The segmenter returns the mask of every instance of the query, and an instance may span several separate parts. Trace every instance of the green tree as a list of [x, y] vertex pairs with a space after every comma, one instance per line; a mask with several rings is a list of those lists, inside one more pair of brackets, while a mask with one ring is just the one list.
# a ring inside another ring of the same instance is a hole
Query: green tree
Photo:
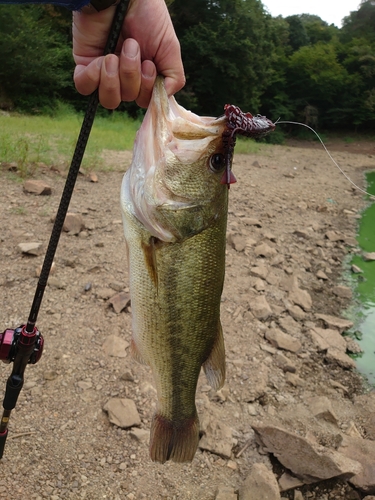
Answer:
[[73, 64], [70, 46], [65, 35], [54, 29], [47, 12], [42, 6], [18, 5], [1, 5], [0, 10], [0, 77], [1, 93], [16, 106], [29, 110], [36, 111], [46, 107], [53, 107], [55, 101], [65, 91], [73, 89], [72, 72]]
[[270, 59], [274, 48], [270, 30], [271, 17], [267, 14], [259, 0], [244, 0], [218, 1], [194, 0], [187, 2], [183, 0], [175, 0], [172, 5], [172, 14], [180, 40], [187, 79], [187, 84], [184, 90], [179, 96], [180, 101], [201, 114], [222, 114], [224, 103], [233, 102], [246, 110], [259, 111], [261, 96], [267, 86], [267, 82], [271, 68]]
[[359, 9], [350, 13], [350, 15], [344, 18], [343, 27], [341, 31], [341, 37], [342, 41], [349, 41], [353, 38], [361, 38], [363, 37], [370, 41], [375, 41], [375, 2], [372, 0], [363, 0], [360, 5]]
[[[345, 92], [350, 83], [349, 74], [343, 65], [339, 63], [337, 47], [334, 43], [327, 44], [327, 43], [320, 42], [312, 46], [306, 46], [301, 48], [290, 57], [289, 62], [288, 74], [289, 92], [293, 97], [301, 118], [307, 122], [311, 120], [313, 125], [316, 125], [316, 116], [320, 118], [320, 123], [328, 124], [335, 122], [336, 126], [339, 120], [334, 120], [334, 116], [329, 115], [328, 110], [337, 110], [342, 96]], [[317, 112], [312, 112], [313, 108]]]
[[311, 42], [304, 24], [301, 18], [301, 16], [297, 15], [285, 17], [285, 21], [289, 24], [289, 44], [293, 52], [298, 50], [299, 48], [307, 45]]

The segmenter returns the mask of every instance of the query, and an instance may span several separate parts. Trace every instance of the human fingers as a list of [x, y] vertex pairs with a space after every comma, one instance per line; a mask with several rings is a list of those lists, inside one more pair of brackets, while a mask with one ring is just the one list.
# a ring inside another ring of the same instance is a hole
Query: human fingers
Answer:
[[186, 82], [181, 56], [180, 44], [175, 36], [168, 42], [164, 41], [155, 59], [155, 63], [159, 74], [162, 74], [165, 78], [165, 87], [168, 95], [171, 96], [183, 88]]
[[121, 101], [132, 101], [138, 98], [141, 86], [141, 55], [139, 45], [134, 39], [126, 39], [123, 45], [120, 56], [120, 65], [119, 70], [121, 93]]
[[118, 57], [112, 54], [110, 54], [106, 56], [105, 55], [101, 70], [99, 89], [99, 100], [103, 107], [110, 109], [114, 109], [118, 107], [121, 101], [120, 83], [119, 74], [119, 61]]
[[150, 101], [157, 73], [155, 65], [152, 61], [148, 60], [142, 61], [141, 70], [141, 86], [139, 94], [136, 102], [140, 107], [147, 108]]
[[87, 65], [78, 64], [74, 71], [74, 81], [77, 91], [83, 95], [88, 95], [92, 93], [97, 88], [99, 84], [102, 65], [104, 57], [99, 57], [95, 59], [89, 64]]

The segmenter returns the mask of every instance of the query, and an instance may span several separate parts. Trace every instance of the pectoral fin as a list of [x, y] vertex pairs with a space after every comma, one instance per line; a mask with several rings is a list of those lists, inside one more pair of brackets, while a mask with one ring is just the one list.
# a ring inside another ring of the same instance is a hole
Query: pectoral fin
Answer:
[[147, 244], [142, 242], [141, 244], [145, 260], [146, 268], [151, 279], [155, 286], [157, 286], [157, 262], [155, 252], [158, 240], [152, 236], [147, 243]]
[[225, 351], [223, 334], [221, 324], [219, 320], [217, 336], [210, 354], [206, 361], [204, 362], [203, 366], [209, 385], [215, 390], [219, 390], [223, 386], [225, 379]]

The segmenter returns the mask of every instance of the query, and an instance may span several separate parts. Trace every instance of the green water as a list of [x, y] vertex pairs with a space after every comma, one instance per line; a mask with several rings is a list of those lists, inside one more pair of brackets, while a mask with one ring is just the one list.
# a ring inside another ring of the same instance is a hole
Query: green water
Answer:
[[[357, 366], [358, 370], [367, 378], [370, 384], [375, 384], [375, 261], [369, 262], [365, 262], [361, 256], [355, 256], [351, 262], [363, 270], [363, 274], [357, 274], [353, 275], [355, 286], [356, 296], [361, 305], [356, 309], [355, 314], [356, 339], [364, 352], [356, 358]], [[359, 232], [357, 240], [363, 252], [375, 252], [375, 203], [373, 203], [363, 212], [360, 224]], [[367, 191], [375, 196], [375, 172], [367, 173]]]

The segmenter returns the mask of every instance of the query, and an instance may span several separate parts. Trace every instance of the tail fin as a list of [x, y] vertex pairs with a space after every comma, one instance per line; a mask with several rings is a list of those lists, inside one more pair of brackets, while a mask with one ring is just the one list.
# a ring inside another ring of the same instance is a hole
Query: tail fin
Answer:
[[168, 460], [180, 463], [183, 462], [191, 462], [195, 455], [198, 446], [199, 438], [199, 420], [197, 414], [190, 418], [175, 422], [163, 417], [160, 413], [156, 413], [153, 418], [151, 426], [150, 447], [150, 456], [153, 461], [164, 463]]

